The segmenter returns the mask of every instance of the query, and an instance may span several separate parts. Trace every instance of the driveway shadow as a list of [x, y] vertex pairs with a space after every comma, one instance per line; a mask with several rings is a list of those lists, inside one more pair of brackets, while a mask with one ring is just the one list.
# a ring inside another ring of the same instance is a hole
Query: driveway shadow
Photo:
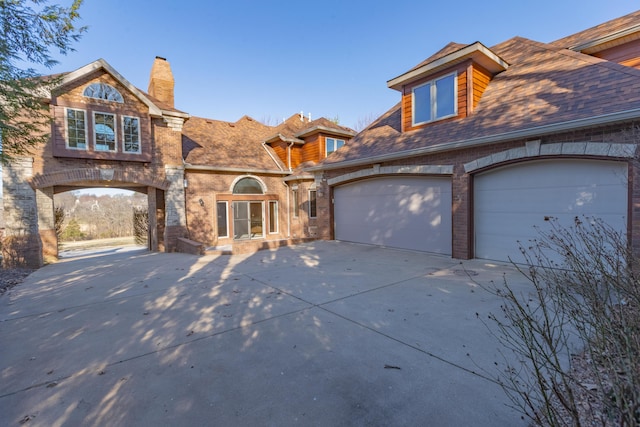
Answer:
[[[0, 300], [0, 411], [11, 425], [29, 421], [30, 425], [374, 425], [464, 425], [522, 425], [519, 415], [510, 410], [500, 387], [477, 371], [478, 364], [492, 365], [498, 347], [474, 314], [498, 309], [500, 303], [481, 291], [461, 271], [460, 263], [447, 257], [334, 242], [321, 241], [247, 255], [198, 257], [138, 251], [72, 259], [41, 268]], [[470, 261], [464, 267], [474, 270], [479, 281], [514, 273], [509, 266]]]

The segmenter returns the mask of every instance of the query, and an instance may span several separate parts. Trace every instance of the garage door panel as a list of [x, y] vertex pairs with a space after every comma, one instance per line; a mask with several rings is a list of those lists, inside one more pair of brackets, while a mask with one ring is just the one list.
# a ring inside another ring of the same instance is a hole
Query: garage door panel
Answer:
[[622, 231], [626, 228], [627, 203], [628, 195], [625, 163], [608, 161], [582, 160], [548, 160], [510, 166], [479, 175], [474, 179], [474, 223], [475, 255], [479, 258], [507, 260], [508, 256], [519, 256], [518, 241], [525, 243], [540, 236], [534, 225], [543, 230], [549, 230], [549, 223], [545, 221], [545, 217], [555, 217], [561, 225], [570, 226], [576, 216], [590, 216], [599, 218]]
[[429, 178], [405, 177], [403, 178], [379, 178], [361, 181], [337, 187], [334, 192], [335, 236], [339, 240], [450, 254], [451, 250], [451, 187], [450, 180], [445, 178]]

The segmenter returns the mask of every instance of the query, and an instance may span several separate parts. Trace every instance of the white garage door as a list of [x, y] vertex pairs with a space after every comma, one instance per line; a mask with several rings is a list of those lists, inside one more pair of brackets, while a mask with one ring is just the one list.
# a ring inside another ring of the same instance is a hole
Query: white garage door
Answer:
[[579, 160], [550, 160], [525, 163], [506, 167], [478, 175], [474, 180], [474, 203], [475, 257], [484, 259], [522, 261], [517, 241], [525, 243], [539, 235], [534, 226], [548, 229], [549, 224], [544, 221], [544, 217], [556, 217], [562, 226], [570, 226], [576, 216], [583, 215], [600, 218], [612, 226], [622, 231], [626, 230], [628, 190], [627, 183], [627, 164], [622, 162]]
[[364, 180], [336, 187], [334, 193], [335, 238], [339, 240], [446, 254], [451, 254], [451, 182], [449, 178], [429, 177], [384, 177]]

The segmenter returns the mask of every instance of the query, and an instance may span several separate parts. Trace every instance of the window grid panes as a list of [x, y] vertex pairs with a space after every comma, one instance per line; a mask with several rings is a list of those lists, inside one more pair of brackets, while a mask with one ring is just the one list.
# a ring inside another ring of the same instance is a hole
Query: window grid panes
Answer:
[[116, 151], [115, 117], [113, 114], [103, 113], [94, 113], [94, 124], [95, 146], [96, 151]]
[[456, 88], [456, 74], [453, 73], [426, 83], [414, 88], [412, 92], [413, 108], [413, 125], [424, 123], [437, 120], [455, 115], [457, 111]]
[[345, 142], [344, 140], [332, 138], [326, 138], [325, 141], [326, 150], [326, 154], [327, 156], [333, 152], [337, 150], [343, 146]]
[[123, 98], [120, 92], [112, 86], [108, 84], [104, 83], [93, 83], [88, 86], [84, 89], [83, 95], [87, 97], [122, 103], [124, 102]]
[[293, 216], [297, 218], [299, 215], [299, 201], [298, 190], [296, 189], [294, 190], [293, 191], [293, 207], [292, 205], [293, 211]]
[[86, 149], [86, 116], [85, 111], [81, 110], [67, 109], [66, 119], [67, 121], [67, 145], [69, 148], [80, 149]]
[[124, 148], [124, 152], [131, 153], [140, 153], [140, 141], [139, 120], [138, 118], [125, 116], [123, 118], [123, 130]]

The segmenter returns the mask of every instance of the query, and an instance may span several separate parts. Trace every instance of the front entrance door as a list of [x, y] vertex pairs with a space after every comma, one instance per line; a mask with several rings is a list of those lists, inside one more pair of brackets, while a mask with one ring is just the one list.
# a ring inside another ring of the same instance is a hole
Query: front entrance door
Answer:
[[234, 239], [238, 240], [260, 238], [264, 237], [263, 228], [263, 202], [258, 202], [237, 201], [233, 202], [234, 226]]

